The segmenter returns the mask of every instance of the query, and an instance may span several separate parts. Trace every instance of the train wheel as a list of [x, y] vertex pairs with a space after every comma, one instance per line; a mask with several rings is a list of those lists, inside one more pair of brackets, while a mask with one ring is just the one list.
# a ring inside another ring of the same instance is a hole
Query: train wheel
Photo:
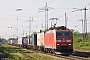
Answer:
[[49, 54], [50, 51], [48, 47], [47, 51]]
[[45, 50], [46, 54], [48, 51], [47, 47]]
[[49, 49], [49, 53], [51, 53], [51, 49]]
[[42, 46], [41, 51], [44, 51], [44, 48]]
[[55, 50], [53, 48], [52, 50], [52, 54], [55, 54]]

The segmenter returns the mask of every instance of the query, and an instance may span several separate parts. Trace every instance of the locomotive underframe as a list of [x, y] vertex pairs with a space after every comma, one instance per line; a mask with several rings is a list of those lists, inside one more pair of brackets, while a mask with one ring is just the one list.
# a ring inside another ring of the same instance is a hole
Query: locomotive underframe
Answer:
[[60, 52], [64, 54], [68, 53], [67, 54], [71, 53], [69, 54], [73, 53], [73, 47], [71, 46], [57, 46], [57, 47], [56, 51]]

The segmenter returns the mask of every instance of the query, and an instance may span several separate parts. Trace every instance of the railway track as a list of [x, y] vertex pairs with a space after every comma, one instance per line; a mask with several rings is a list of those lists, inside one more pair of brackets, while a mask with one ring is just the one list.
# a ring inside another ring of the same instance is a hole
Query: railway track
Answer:
[[[83, 51], [85, 52], [78, 51], [74, 51], [71, 55], [67, 56], [67, 55], [58, 54], [46, 53], [42, 51], [31, 49], [27, 49], [30, 50], [31, 50], [35, 52], [40, 52], [40, 53], [49, 55], [54, 56], [60, 58], [64, 58], [66, 60], [90, 60], [90, 58], [87, 57], [90, 57], [90, 52], [87, 52]], [[22, 54], [27, 56], [33, 59], [34, 59], [34, 57], [27, 55], [29, 54], [23, 53]], [[36, 60], [37, 60], [37, 59], [36, 58]]]
[[[63, 58], [67, 60], [90, 60], [88, 58], [77, 56], [71, 55], [67, 56], [60, 54], [55, 55], [52, 55], [57, 57], [62, 58]], [[51, 55], [53, 54], [48, 53], [50, 54], [47, 55]]]
[[[90, 59], [86, 57], [87, 53], [86, 56], [84, 53], [84, 56], [79, 56], [82, 54], [76, 55], [76, 52], [75, 52], [72, 54], [68, 56], [68, 55], [56, 54], [49, 53], [45, 53], [41, 51], [35, 50], [33, 50], [31, 51], [38, 52], [49, 55], [54, 56], [59, 58], [63, 58], [67, 60], [90, 60]], [[90, 56], [89, 54], [88, 56]]]

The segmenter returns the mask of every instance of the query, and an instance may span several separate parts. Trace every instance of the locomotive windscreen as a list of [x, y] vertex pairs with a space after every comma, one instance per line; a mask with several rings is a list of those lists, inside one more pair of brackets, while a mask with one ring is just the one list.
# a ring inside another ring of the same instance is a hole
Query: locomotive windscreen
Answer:
[[70, 37], [70, 32], [56, 32], [56, 37]]

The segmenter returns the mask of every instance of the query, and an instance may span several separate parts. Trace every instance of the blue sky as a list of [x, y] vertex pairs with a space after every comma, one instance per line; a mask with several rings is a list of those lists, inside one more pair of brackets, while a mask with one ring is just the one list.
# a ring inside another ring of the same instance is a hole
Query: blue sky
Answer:
[[[82, 28], [81, 21], [78, 20], [84, 19], [84, 11], [78, 11], [72, 12], [72, 11], [76, 10], [72, 8], [82, 9], [86, 7], [88, 9], [89, 9], [88, 11], [87, 9], [87, 20], [88, 32], [90, 32], [90, 7], [90, 0], [0, 0], [0, 29], [1, 27], [0, 32], [0, 36], [4, 38], [16, 37], [17, 35], [17, 25], [18, 27], [18, 33], [19, 37], [23, 36], [23, 31], [25, 36], [27, 33], [28, 35], [29, 30], [30, 29], [26, 27], [29, 27], [29, 21], [30, 17], [33, 17], [33, 20], [31, 24], [31, 34], [34, 31], [39, 31], [41, 29], [43, 23], [43, 27], [45, 25], [44, 20], [45, 22], [45, 12], [39, 12], [38, 14], [38, 11], [40, 11], [39, 8], [45, 7], [46, 1], [48, 5], [48, 6], [53, 8], [55, 9], [50, 9], [48, 12], [48, 19], [53, 18], [54, 16], [54, 18], [58, 18], [59, 20], [57, 24], [57, 26], [65, 25], [64, 20], [65, 22], [65, 12], [67, 13], [68, 21], [67, 20], [68, 25], [67, 23], [68, 28], [76, 30], [80, 32], [82, 32]], [[52, 21], [48, 20], [49, 26], [50, 28], [51, 23], [51, 22]], [[23, 10], [21, 11], [17, 11], [15, 10], [19, 8]], [[12, 25], [12, 28], [8, 28], [6, 27], [11, 27]], [[18, 16], [18, 20], [17, 22], [17, 18]], [[75, 27], [76, 26], [78, 27]], [[44, 27], [43, 28], [44, 30]]]

